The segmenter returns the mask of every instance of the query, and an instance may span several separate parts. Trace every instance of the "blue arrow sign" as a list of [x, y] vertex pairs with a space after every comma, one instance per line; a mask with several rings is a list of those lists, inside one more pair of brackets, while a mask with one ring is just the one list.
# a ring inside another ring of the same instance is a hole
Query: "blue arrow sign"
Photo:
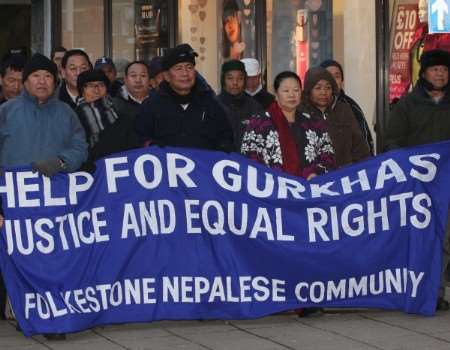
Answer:
[[450, 33], [450, 0], [428, 0], [428, 19], [429, 33]]

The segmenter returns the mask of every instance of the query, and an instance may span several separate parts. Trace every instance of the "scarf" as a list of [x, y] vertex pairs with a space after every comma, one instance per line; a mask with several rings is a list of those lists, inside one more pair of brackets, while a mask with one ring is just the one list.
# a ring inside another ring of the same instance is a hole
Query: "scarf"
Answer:
[[297, 146], [292, 135], [287, 121], [284, 115], [277, 102], [275, 101], [269, 106], [268, 111], [271, 117], [279, 136], [283, 162], [282, 167], [283, 171], [291, 175], [298, 176], [302, 175], [301, 169], [300, 158], [298, 153]]
[[112, 105], [112, 100], [107, 96], [90, 103], [86, 103], [83, 98], [79, 100], [78, 113], [81, 122], [85, 129], [88, 141], [91, 148], [99, 141], [100, 132], [116, 122], [118, 116]]

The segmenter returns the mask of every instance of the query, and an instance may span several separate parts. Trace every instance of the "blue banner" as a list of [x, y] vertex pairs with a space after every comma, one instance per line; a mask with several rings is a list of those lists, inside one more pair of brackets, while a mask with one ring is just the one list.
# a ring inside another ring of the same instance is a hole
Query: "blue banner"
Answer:
[[25, 334], [73, 332], [104, 324], [175, 319], [232, 319], [255, 318], [285, 310], [307, 307], [360, 307], [394, 309], [426, 315], [434, 314], [440, 278], [442, 246], [450, 198], [450, 142], [387, 153], [371, 159], [307, 181], [274, 171], [238, 155], [196, 150], [153, 147], [131, 151], [98, 161], [96, 173], [58, 174], [51, 179], [39, 175], [26, 168], [8, 170], [1, 179], [0, 188], [6, 220], [1, 233], [0, 258], [1, 268], [16, 317]]

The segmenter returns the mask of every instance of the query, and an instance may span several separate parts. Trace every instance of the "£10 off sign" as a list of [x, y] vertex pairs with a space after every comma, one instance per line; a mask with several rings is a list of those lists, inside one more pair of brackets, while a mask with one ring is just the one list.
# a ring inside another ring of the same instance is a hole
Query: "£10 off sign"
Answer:
[[394, 48], [397, 50], [409, 50], [413, 41], [418, 18], [417, 17], [417, 11], [413, 9], [408, 9], [399, 7], [395, 26], [396, 32], [394, 39]]

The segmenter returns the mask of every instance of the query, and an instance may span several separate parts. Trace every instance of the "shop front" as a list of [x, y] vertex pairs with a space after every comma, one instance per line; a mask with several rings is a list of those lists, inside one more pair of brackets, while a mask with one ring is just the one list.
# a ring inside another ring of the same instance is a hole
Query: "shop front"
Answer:
[[104, 54], [111, 56], [120, 70], [130, 61], [136, 59], [148, 60], [155, 55], [161, 54], [169, 47], [182, 42], [189, 42], [199, 54], [198, 68], [214, 88], [218, 88], [220, 64], [230, 58], [256, 57], [260, 60], [269, 91], [274, 76], [282, 70], [295, 70], [302, 78], [308, 67], [317, 65], [325, 59], [334, 58], [341, 62], [346, 72], [345, 86], [348, 93], [354, 96], [364, 108], [370, 125], [374, 125], [375, 117], [376, 55], [375, 15], [377, 2], [365, 2], [354, 0], [173, 0], [167, 1], [153, 0], [58, 0], [61, 30], [59, 38], [54, 41], [66, 47], [77, 47], [85, 49], [93, 60]]

